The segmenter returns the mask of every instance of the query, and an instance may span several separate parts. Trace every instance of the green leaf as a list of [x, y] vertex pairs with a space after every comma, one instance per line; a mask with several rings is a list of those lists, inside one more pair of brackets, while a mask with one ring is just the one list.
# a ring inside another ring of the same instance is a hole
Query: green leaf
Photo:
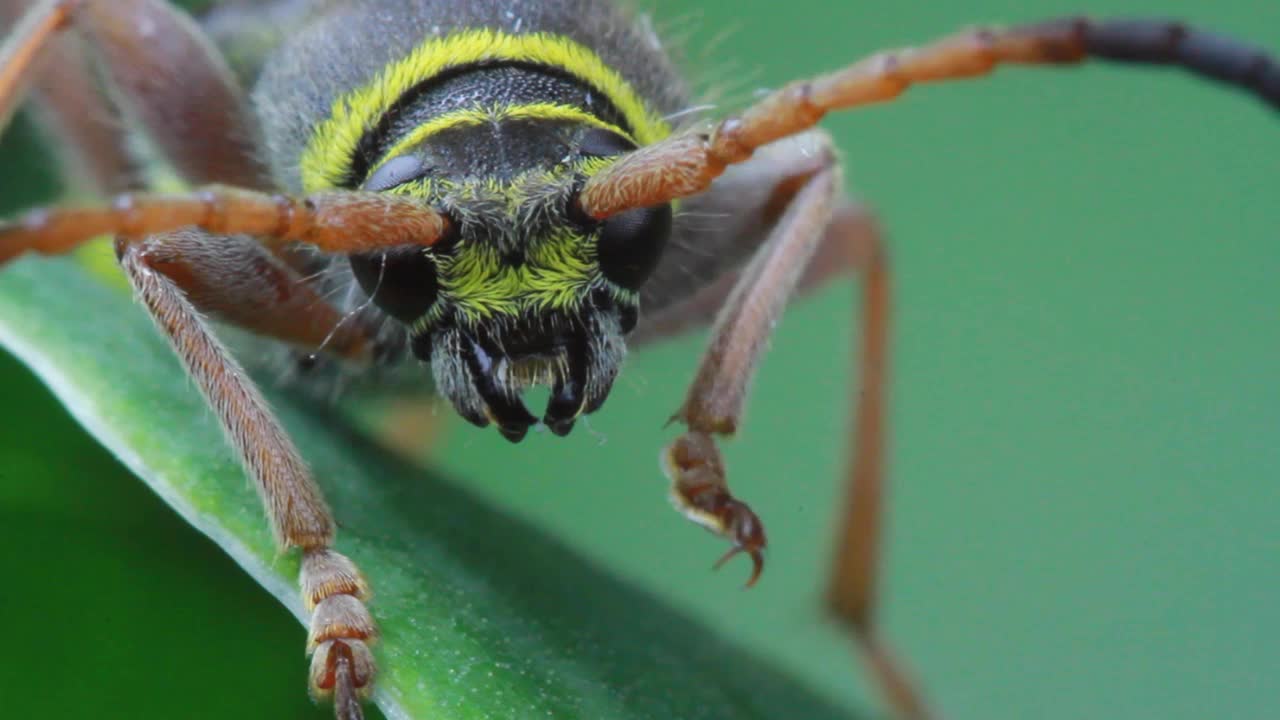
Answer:
[[[555, 540], [498, 511], [448, 481], [395, 458], [350, 429], [341, 418], [305, 402], [276, 394], [271, 400], [314, 468], [342, 525], [338, 545], [368, 573], [377, 593], [372, 607], [384, 633], [378, 652], [382, 670], [376, 702], [392, 718], [718, 718], [840, 717], [844, 714], [788, 677], [580, 557]], [[126, 293], [105, 284], [83, 266], [69, 260], [25, 259], [0, 274], [0, 341], [30, 366], [80, 422], [191, 524], [209, 536], [301, 620], [305, 619], [295, 584], [297, 557], [276, 552], [257, 498], [205, 406], [156, 330]]]

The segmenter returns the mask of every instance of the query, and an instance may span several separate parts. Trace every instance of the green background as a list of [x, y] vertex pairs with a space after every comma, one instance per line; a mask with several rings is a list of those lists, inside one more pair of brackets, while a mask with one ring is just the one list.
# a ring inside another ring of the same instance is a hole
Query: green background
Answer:
[[[891, 464], [893, 487], [883, 621], [939, 706], [952, 718], [1265, 717], [1277, 713], [1280, 666], [1280, 332], [1280, 144], [1276, 116], [1251, 99], [1168, 73], [1098, 67], [1071, 71], [1008, 70], [991, 80], [915, 90], [895, 104], [830, 118], [853, 189], [877, 209], [891, 239], [896, 275]], [[17, 717], [120, 716], [227, 717], [325, 717], [306, 705], [299, 626], [210, 543], [194, 533], [80, 432], [24, 370], [5, 357], [0, 425], [0, 616], [6, 617], [7, 659], [0, 663], [0, 697]], [[722, 546], [669, 511], [655, 456], [672, 434], [661, 425], [680, 398], [704, 338], [697, 336], [635, 354], [605, 410], [567, 441], [539, 433], [518, 447], [455, 422], [437, 456], [440, 466], [486, 497], [552, 532], [758, 653], [772, 657], [855, 711], [875, 703], [844, 640], [817, 610], [834, 509], [853, 337], [852, 284], [840, 283], [798, 303], [784, 319], [756, 386], [747, 423], [728, 453], [736, 489], [760, 511], [771, 533], [770, 567], [758, 589], [741, 593], [742, 565], [706, 572]], [[1179, 16], [1280, 50], [1280, 7], [1251, 2], [973, 2], [930, 5], [741, 0], [733, 3], [661, 4], [656, 24], [684, 40], [691, 75], [735, 99], [887, 46], [918, 42], [974, 22], [1028, 20], [1074, 11]], [[45, 195], [29, 134], [15, 133], [4, 142], [3, 203], [16, 208]]]

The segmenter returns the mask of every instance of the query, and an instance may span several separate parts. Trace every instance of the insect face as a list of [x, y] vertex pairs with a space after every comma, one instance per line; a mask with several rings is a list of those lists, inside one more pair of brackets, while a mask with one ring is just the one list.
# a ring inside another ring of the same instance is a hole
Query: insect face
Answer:
[[622, 132], [571, 108], [549, 105], [464, 111], [397, 143], [370, 170], [362, 188], [417, 198], [453, 218], [454, 234], [435, 246], [352, 256], [350, 262], [356, 279], [378, 307], [410, 329], [414, 354], [430, 364], [438, 387], [462, 416], [481, 427], [494, 423], [508, 440], [519, 441], [538, 420], [518, 397], [526, 387], [546, 384], [553, 392], [542, 419], [555, 434], [568, 434], [579, 414], [593, 412], [603, 404], [626, 352], [623, 336], [634, 327], [638, 316], [638, 290], [656, 265], [671, 229], [671, 206], [640, 209], [598, 222], [574, 212], [576, 195], [586, 180], [613, 157], [636, 147]]

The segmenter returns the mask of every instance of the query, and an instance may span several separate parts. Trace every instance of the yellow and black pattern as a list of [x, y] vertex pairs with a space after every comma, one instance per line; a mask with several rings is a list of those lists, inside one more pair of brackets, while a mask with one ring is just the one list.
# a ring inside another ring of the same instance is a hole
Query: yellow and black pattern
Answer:
[[[328, 117], [315, 126], [302, 154], [300, 172], [305, 191], [348, 186], [360, 179], [359, 165], [381, 162], [443, 130], [466, 124], [478, 124], [506, 118], [569, 120], [611, 129], [641, 146], [668, 136], [671, 127], [644, 101], [618, 71], [606, 64], [594, 51], [566, 37], [543, 33], [516, 35], [489, 29], [470, 29], [425, 41], [409, 54], [387, 66], [367, 84], [340, 96], [332, 105]], [[557, 80], [580, 90], [580, 101], [575, 104], [545, 101]], [[531, 96], [526, 102], [513, 103], [500, 80], [513, 74]], [[378, 142], [377, 134], [395, 136], [395, 143], [376, 162], [359, 155]], [[413, 104], [436, 106], [451, 99], [466, 103], [447, 112], [426, 114]], [[411, 129], [401, 126], [402, 133], [395, 132], [399, 115], [409, 114], [420, 121]], [[474, 92], [481, 81], [485, 91]]]
[[[489, 28], [465, 28], [424, 41], [333, 101], [328, 114], [312, 126], [300, 158], [299, 170], [304, 191], [374, 185], [378, 190], [416, 197], [456, 218], [460, 233], [450, 247], [426, 252], [434, 270], [437, 301], [412, 324], [417, 333], [446, 322], [468, 326], [574, 313], [601, 291], [620, 304], [635, 305], [636, 292], [608, 283], [600, 269], [594, 232], [568, 220], [565, 210], [576, 181], [608, 165], [608, 159], [582, 150], [588, 132], [602, 133], [631, 148], [655, 142], [671, 134], [671, 127], [619, 72], [588, 47], [568, 37], [546, 32], [516, 34]], [[384, 169], [392, 162], [411, 170], [386, 188]]]
[[534, 102], [525, 104], [468, 107], [441, 115], [425, 122], [394, 142], [368, 170], [370, 175], [377, 172], [387, 161], [407, 154], [431, 139], [452, 131], [526, 121], [543, 121], [553, 123], [578, 124], [608, 130], [636, 143], [634, 136], [624, 128], [613, 124], [588, 111], [578, 107], [553, 103]]

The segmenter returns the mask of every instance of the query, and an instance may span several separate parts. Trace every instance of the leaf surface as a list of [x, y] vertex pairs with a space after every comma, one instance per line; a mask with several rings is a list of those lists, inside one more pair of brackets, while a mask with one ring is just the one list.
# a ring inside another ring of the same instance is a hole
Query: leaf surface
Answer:
[[[552, 537], [498, 511], [454, 483], [396, 458], [353, 431], [341, 417], [296, 398], [269, 392], [279, 414], [315, 470], [341, 525], [337, 547], [361, 565], [375, 587], [372, 608], [384, 635], [377, 649], [382, 672], [376, 701], [389, 717], [446, 720], [478, 718], [707, 719], [837, 718], [845, 714], [797, 682], [579, 556]], [[0, 272], [0, 341], [34, 370], [85, 427], [196, 528], [209, 536], [302, 621], [304, 616], [295, 585], [297, 558], [276, 552], [260, 504], [212, 416], [157, 331], [126, 293], [103, 283], [82, 265], [66, 260], [29, 259]]]

